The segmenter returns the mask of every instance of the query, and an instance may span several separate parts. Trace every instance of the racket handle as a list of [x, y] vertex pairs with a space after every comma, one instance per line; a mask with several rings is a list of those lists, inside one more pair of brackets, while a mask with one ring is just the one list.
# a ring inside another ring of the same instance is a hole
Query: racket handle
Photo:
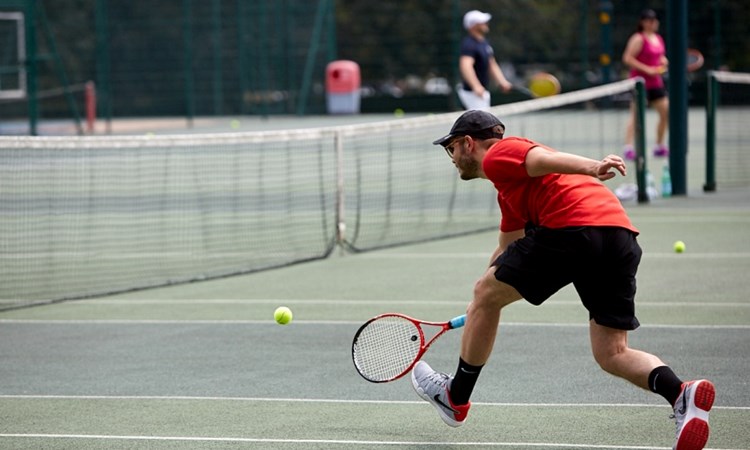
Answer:
[[513, 85], [513, 87], [512, 88], [518, 92], [523, 94], [531, 98], [537, 97], [530, 90], [526, 88], [521, 86]]
[[459, 316], [452, 319], [451, 319], [449, 323], [452, 330], [453, 329], [462, 327], [465, 325], [466, 315], [466, 314]]

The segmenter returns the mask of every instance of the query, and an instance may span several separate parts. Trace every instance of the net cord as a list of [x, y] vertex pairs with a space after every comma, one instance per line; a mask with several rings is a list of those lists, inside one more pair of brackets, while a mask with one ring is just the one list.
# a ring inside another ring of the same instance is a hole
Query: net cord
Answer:
[[746, 84], [750, 84], [750, 73], [744, 73], [721, 71], [711, 71], [710, 74], [716, 78], [719, 82], [726, 83]]

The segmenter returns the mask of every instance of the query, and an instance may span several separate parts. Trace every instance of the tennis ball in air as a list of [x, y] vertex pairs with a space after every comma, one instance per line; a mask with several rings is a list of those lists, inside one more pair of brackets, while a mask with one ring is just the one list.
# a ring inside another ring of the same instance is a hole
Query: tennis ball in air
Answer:
[[675, 252], [678, 253], [683, 253], [685, 250], [685, 243], [682, 241], [676, 241], [673, 247]]
[[230, 127], [233, 129], [237, 129], [240, 127], [240, 123], [239, 120], [235, 119], [234, 119], [230, 121]]
[[405, 113], [403, 109], [401, 108], [396, 108], [394, 111], [394, 116], [399, 118], [404, 116]]
[[276, 309], [274, 313], [274, 318], [277, 323], [283, 325], [289, 324], [292, 321], [293, 317], [292, 311], [288, 307], [282, 306]]

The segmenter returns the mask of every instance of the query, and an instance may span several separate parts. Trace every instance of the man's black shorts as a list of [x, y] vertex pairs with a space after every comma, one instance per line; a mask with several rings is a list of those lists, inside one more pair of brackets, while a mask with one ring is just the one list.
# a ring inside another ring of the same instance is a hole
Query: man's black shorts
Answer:
[[634, 309], [634, 298], [636, 290], [636, 274], [642, 253], [635, 234], [627, 229], [615, 227], [580, 227], [560, 229], [527, 226], [526, 236], [510, 244], [494, 263], [497, 267], [495, 278], [512, 286], [530, 303], [540, 305], [553, 294], [572, 282], [590, 316], [597, 324], [617, 329], [632, 330], [639, 326]]

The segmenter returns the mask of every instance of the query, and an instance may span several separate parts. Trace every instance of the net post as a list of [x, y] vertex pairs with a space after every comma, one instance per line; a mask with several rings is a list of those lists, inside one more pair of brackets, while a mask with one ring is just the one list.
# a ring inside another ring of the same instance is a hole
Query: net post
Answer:
[[26, 59], [25, 63], [26, 69], [26, 83], [29, 117], [29, 133], [32, 137], [38, 135], [38, 114], [39, 116], [37, 92], [38, 88], [37, 69], [37, 42], [35, 25], [36, 23], [36, 1], [26, 1], [24, 26], [25, 30]]
[[344, 161], [343, 138], [341, 131], [334, 132], [334, 139], [336, 166], [336, 175], [337, 179], [336, 192], [336, 240], [338, 245], [343, 247], [345, 240], [345, 233], [346, 229], [344, 201], [345, 197], [344, 186], [345, 182], [344, 177]]
[[635, 87], [634, 113], [635, 117], [634, 124], [634, 141], [636, 153], [636, 175], [638, 191], [637, 203], [649, 203], [647, 188], [647, 179], [646, 175], [647, 169], [645, 145], [645, 120], [646, 98], [645, 82], [642, 78], [638, 78]]
[[703, 188], [704, 192], [712, 192], [716, 191], [716, 171], [715, 167], [716, 155], [716, 111], [718, 103], [719, 84], [714, 71], [710, 71], [708, 75], [707, 91], [706, 114], [706, 179]]
[[96, 92], [95, 85], [93, 81], [88, 81], [85, 85], [85, 109], [87, 129], [87, 134], [94, 134], [95, 129], [96, 113]]

